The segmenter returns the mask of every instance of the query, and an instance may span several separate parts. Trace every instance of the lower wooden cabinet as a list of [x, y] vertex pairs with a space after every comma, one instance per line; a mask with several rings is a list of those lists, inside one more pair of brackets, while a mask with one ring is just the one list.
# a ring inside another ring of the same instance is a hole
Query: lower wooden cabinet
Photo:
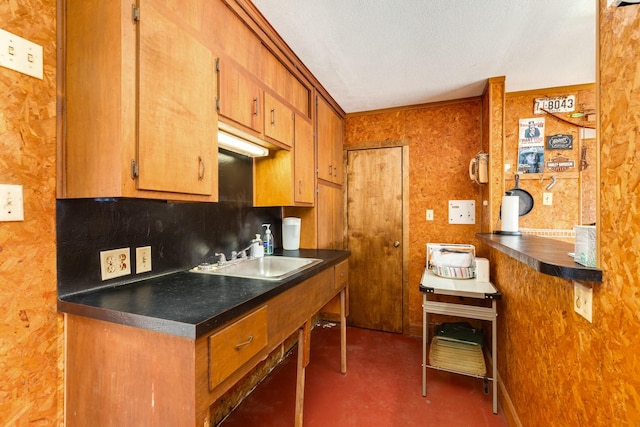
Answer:
[[[283, 342], [308, 322], [328, 302], [345, 289], [346, 281], [336, 285], [336, 276], [341, 282], [345, 275], [343, 267], [331, 267], [274, 297], [250, 313], [242, 316], [201, 337], [195, 339], [65, 313], [66, 345], [65, 373], [66, 413], [66, 427], [94, 425], [99, 426], [210, 426], [210, 406]], [[346, 369], [346, 358], [343, 358], [343, 373]]]

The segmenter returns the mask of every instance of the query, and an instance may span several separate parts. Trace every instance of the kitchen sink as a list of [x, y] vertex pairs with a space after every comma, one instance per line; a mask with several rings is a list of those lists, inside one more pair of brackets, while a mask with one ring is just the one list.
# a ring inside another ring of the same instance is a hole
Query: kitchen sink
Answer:
[[321, 259], [278, 256], [268, 256], [264, 257], [243, 260], [231, 261], [227, 264], [219, 265], [201, 265], [191, 270], [198, 273], [254, 279], [269, 280], [281, 280], [305, 270], [321, 262]]

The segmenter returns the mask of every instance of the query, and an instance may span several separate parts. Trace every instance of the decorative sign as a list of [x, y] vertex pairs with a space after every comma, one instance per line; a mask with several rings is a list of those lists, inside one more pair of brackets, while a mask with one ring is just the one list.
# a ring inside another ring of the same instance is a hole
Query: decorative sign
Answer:
[[556, 172], [564, 172], [570, 168], [575, 167], [575, 161], [568, 158], [564, 156], [558, 156], [551, 159], [546, 163], [546, 167], [550, 170]]
[[519, 135], [518, 158], [518, 173], [541, 173], [544, 169], [544, 140], [545, 118], [526, 118], [524, 119], [519, 119]]
[[547, 137], [547, 149], [552, 150], [564, 150], [573, 148], [573, 136], [566, 134], [557, 134], [555, 135], [551, 135]]
[[544, 113], [543, 109], [549, 112], [556, 113], [566, 112], [570, 112], [575, 111], [575, 95], [568, 95], [566, 96], [555, 97], [545, 98], [538, 98], [534, 99], [534, 114], [542, 114]]

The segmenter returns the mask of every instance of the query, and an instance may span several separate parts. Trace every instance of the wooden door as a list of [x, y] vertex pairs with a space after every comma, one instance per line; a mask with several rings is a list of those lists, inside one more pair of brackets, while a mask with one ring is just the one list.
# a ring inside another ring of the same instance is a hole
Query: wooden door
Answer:
[[141, 18], [139, 24], [139, 77], [138, 152], [139, 172], [138, 185], [140, 189], [192, 194], [213, 195], [217, 198], [217, 114], [215, 110], [215, 63], [211, 51], [156, 8], [156, 0], [140, 1]]
[[348, 246], [351, 252], [349, 263], [350, 275], [349, 289], [350, 295], [350, 311], [349, 324], [354, 326], [399, 333], [403, 332], [403, 271], [402, 267], [403, 251], [403, 198], [402, 147], [348, 151], [347, 198], [347, 229]]

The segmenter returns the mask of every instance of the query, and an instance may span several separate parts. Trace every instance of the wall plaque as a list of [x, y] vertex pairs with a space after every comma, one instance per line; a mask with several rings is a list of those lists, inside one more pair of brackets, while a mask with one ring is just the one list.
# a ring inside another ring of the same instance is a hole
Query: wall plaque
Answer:
[[573, 136], [566, 134], [557, 134], [555, 135], [551, 135], [547, 137], [547, 149], [553, 150], [568, 149], [573, 149]]
[[557, 157], [550, 159], [546, 164], [547, 169], [556, 172], [564, 172], [570, 168], [575, 167], [575, 161], [567, 157], [563, 156], [557, 156]]

